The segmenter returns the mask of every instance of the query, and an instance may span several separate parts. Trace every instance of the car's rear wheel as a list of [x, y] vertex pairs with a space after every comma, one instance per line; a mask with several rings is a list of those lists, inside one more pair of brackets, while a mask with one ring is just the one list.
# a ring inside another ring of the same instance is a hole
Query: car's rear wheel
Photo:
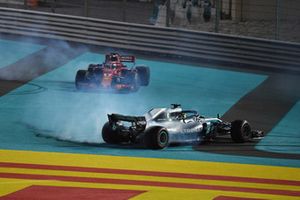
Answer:
[[[113, 78], [112, 81], [112, 85], [114, 85], [114, 87], [118, 84], [123, 84], [129, 86], [128, 90], [129, 88], [132, 91], [138, 91], [139, 87], [140, 87], [140, 83], [139, 78], [136, 72], [131, 70], [122, 70], [121, 74], [121, 78], [115, 77], [115, 80]], [[118, 81], [114, 81], [116, 80]]]
[[245, 120], [236, 120], [231, 123], [231, 137], [234, 142], [238, 143], [242, 143], [250, 140], [251, 136], [251, 128], [249, 123]]
[[95, 76], [95, 81], [97, 86], [100, 86], [103, 79], [104, 73], [103, 74], [103, 69], [101, 68], [97, 68], [94, 70]]
[[84, 89], [83, 88], [82, 84], [86, 83], [87, 79], [86, 81], [86, 72], [88, 71], [84, 70], [78, 70], [76, 74], [75, 81], [75, 85], [78, 90]]
[[112, 128], [109, 123], [110, 122], [106, 122], [103, 127], [102, 130], [102, 137], [105, 142], [109, 144], [116, 144], [120, 142], [119, 138], [118, 137], [117, 131], [112, 129]]
[[162, 149], [168, 146], [169, 142], [169, 135], [166, 129], [162, 127], [158, 126], [156, 126], [148, 129], [145, 133], [145, 143], [146, 147], [153, 149]]
[[149, 67], [143, 66], [138, 66], [140, 67], [136, 67], [137, 72], [139, 77], [140, 85], [143, 86], [148, 86], [150, 81], [150, 71]]

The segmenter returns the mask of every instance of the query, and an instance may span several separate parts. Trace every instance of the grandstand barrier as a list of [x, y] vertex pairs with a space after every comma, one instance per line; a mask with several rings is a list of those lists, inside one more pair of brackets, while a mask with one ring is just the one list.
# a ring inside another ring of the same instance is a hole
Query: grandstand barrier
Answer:
[[282, 70], [292, 72], [300, 72], [300, 44], [296, 43], [246, 37], [188, 30], [127, 23], [83, 17], [33, 11], [8, 8], [0, 8], [0, 33], [16, 34], [29, 36], [63, 40], [108, 47], [153, 53], [161, 55], [175, 56], [178, 58], [189, 58], [198, 60], [204, 62], [232, 65], [240, 67], [256, 67], [271, 70]]

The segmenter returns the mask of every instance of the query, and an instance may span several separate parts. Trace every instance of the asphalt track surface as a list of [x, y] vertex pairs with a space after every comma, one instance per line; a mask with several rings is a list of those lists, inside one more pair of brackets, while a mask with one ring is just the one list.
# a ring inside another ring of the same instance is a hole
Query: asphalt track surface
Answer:
[[[1, 49], [2, 54], [0, 68], [0, 113], [1, 136], [0, 145], [2, 159], [0, 163], [0, 177], [8, 179], [58, 179], [62, 178], [55, 175], [46, 177], [42, 176], [34, 177], [10, 173], [7, 168], [37, 169], [46, 170], [49, 163], [40, 160], [44, 153], [37, 154], [29, 152], [64, 152], [64, 158], [71, 159], [71, 154], [89, 156], [98, 155], [118, 157], [107, 157], [107, 159], [120, 159], [119, 162], [130, 162], [127, 158], [136, 158], [138, 166], [130, 166], [129, 169], [140, 170], [154, 170], [149, 166], [144, 166], [149, 160], [159, 158], [166, 165], [159, 170], [165, 171], [186, 172], [179, 167], [187, 167], [183, 161], [190, 161], [189, 166], [199, 165], [214, 169], [213, 161], [227, 169], [230, 163], [241, 163], [249, 167], [243, 172], [234, 171], [236, 176], [241, 176], [246, 173], [261, 177], [299, 181], [298, 173], [300, 153], [299, 124], [300, 115], [299, 94], [299, 75], [260, 71], [245, 66], [244, 70], [223, 66], [204, 65], [195, 61], [168, 58], [161, 56], [142, 54], [137, 54], [137, 63], [150, 66], [151, 72], [151, 82], [149, 86], [141, 89], [137, 93], [120, 94], [107, 91], [79, 92], [74, 89], [74, 79], [76, 71], [81, 68], [85, 68], [90, 63], [101, 63], [105, 52], [115, 51], [112, 49], [100, 47], [85, 46], [80, 44], [20, 37], [9, 35], [1, 35]], [[172, 146], [160, 151], [147, 150], [142, 147], [126, 145], [117, 146], [104, 144], [100, 136], [100, 130], [106, 119], [106, 113], [116, 112], [126, 114], [141, 114], [152, 107], [161, 106], [167, 106], [171, 103], [180, 103], [185, 107], [199, 110], [203, 115], [214, 116], [219, 113], [224, 120], [247, 119], [254, 128], [265, 130], [266, 136], [262, 141], [242, 144], [233, 144], [229, 138], [224, 138], [213, 143], [200, 145], [196, 144], [186, 144], [178, 146]], [[128, 195], [125, 199], [141, 194], [141, 189], [135, 190], [131, 188], [124, 188]], [[23, 197], [36, 191], [45, 191], [38, 186], [17, 194]], [[270, 166], [270, 172], [277, 174], [259, 173], [263, 166]], [[59, 155], [55, 155], [55, 161], [58, 166], [65, 165]], [[71, 190], [68, 184], [65, 189], [74, 195], [79, 194]], [[276, 170], [279, 166], [286, 166], [279, 174]], [[90, 163], [81, 170], [91, 170], [86, 168], [96, 164]], [[104, 167], [117, 168], [114, 164], [110, 163]], [[46, 190], [57, 189], [57, 183]], [[226, 199], [228, 194], [214, 198]], [[175, 167], [169, 163], [169, 159], [174, 160]], [[299, 197], [297, 193], [293, 194], [288, 193], [289, 196]], [[282, 175], [282, 171], [289, 172], [289, 175]], [[99, 192], [100, 196], [105, 194], [106, 190]], [[130, 53], [123, 50], [117, 50], [122, 53]], [[299, 187], [291, 189], [299, 192]], [[28, 163], [19, 166], [15, 163]], [[205, 193], [207, 199], [213, 198]], [[22, 158], [21, 154], [30, 156]], [[11, 158], [19, 154], [19, 158]], [[9, 189], [1, 191], [9, 193]], [[142, 182], [147, 185], [155, 184]], [[274, 193], [268, 190], [267, 194]], [[298, 187], [298, 182], [293, 185]], [[214, 190], [226, 190], [217, 188]], [[274, 197], [263, 197], [269, 199]]]

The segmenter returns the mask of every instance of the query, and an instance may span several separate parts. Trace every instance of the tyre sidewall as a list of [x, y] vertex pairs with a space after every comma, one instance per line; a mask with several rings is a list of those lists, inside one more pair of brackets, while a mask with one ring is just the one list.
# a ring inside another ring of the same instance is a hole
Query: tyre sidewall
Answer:
[[110, 122], [106, 122], [103, 127], [102, 130], [102, 135], [103, 141], [109, 144], [117, 144], [119, 143], [119, 139], [116, 131], [112, 129], [112, 128], [109, 123]]
[[147, 86], [149, 85], [150, 77], [150, 71], [149, 67], [143, 66], [138, 66], [140, 67], [136, 67], [137, 73], [139, 77], [140, 85], [143, 86]]
[[150, 127], [145, 133], [145, 143], [146, 147], [153, 149], [162, 149], [168, 146], [169, 140], [169, 135], [166, 129], [162, 127], [156, 126], [154, 127]]
[[236, 120], [231, 123], [231, 137], [233, 141], [237, 143], [241, 143], [249, 141], [251, 137], [251, 128], [249, 123], [245, 120]]
[[78, 90], [82, 89], [82, 85], [80, 84], [85, 83], [86, 83], [86, 79], [85, 75], [86, 77], [86, 72], [88, 71], [84, 70], [78, 70], [76, 74], [75, 81], [75, 85]]

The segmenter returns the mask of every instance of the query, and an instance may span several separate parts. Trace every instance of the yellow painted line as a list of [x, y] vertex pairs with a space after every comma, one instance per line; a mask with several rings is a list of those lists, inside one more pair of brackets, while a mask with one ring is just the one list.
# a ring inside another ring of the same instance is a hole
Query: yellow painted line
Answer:
[[0, 173], [10, 173], [38, 175], [56, 176], [79, 177], [86, 177], [111, 179], [132, 180], [146, 181], [165, 182], [170, 182], [194, 184], [209, 185], [228, 186], [239, 187], [256, 188], [280, 190], [289, 190], [300, 191], [300, 186], [280, 185], [276, 184], [250, 183], [241, 182], [225, 181], [207, 180], [203, 179], [181, 178], [162, 177], [154, 176], [130, 175], [119, 174], [103, 173], [79, 172], [68, 171], [54, 170], [30, 169], [14, 168], [10, 168], [0, 167]]
[[78, 154], [74, 154], [47, 152], [18, 151], [12, 150], [0, 150], [0, 161], [3, 162], [24, 163], [35, 164], [56, 165], [67, 166], [92, 167], [99, 168], [120, 169], [137, 170], [164, 172], [171, 172], [195, 174], [218, 175], [243, 177], [262, 178], [292, 180], [300, 181], [300, 168], [269, 166], [243, 164], [216, 162], [181, 160], [146, 158], [112, 156], [100, 155]]

